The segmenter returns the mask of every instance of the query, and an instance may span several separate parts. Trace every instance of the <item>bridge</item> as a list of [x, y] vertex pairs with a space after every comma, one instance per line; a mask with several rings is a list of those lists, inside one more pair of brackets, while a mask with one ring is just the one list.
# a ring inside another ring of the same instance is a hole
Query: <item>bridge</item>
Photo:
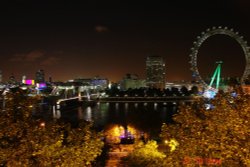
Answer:
[[53, 113], [57, 114], [61, 109], [68, 106], [69, 107], [79, 105], [85, 103], [89, 104], [90, 105], [98, 102], [99, 103], [161, 103], [165, 105], [166, 104], [173, 104], [175, 103], [180, 104], [191, 103], [198, 100], [203, 97], [197, 96], [170, 96], [158, 97], [160, 96], [154, 97], [122, 97], [106, 97], [102, 96], [97, 92], [91, 92], [91, 89], [85, 86], [80, 86], [82, 85], [77, 86], [69, 85], [66, 85], [62, 86], [55, 86], [52, 92], [52, 93], [56, 98], [53, 105]]
[[104, 97], [97, 99], [97, 101], [103, 103], [101, 102], [106, 102], [123, 103], [131, 103], [135, 102], [139, 103], [150, 102], [158, 103], [173, 102], [193, 102], [203, 97], [197, 96], [167, 96], [165, 97]]

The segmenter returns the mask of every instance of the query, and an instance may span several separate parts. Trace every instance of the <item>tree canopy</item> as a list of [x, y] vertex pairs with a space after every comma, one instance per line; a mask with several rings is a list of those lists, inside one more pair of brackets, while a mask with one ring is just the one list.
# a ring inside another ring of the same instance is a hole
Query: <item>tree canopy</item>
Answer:
[[123, 161], [127, 166], [140, 167], [159, 167], [164, 166], [163, 163], [164, 158], [166, 157], [162, 152], [158, 151], [158, 146], [156, 142], [157, 141], [150, 140], [152, 141], [148, 141], [145, 145], [143, 142], [138, 142], [135, 146], [135, 147], [134, 151], [129, 154]]
[[201, 101], [191, 106], [182, 106], [178, 114], [173, 117], [175, 123], [170, 125], [164, 124], [162, 127], [161, 137], [165, 140], [175, 139], [179, 144], [173, 152], [168, 152], [166, 160], [168, 164], [175, 166], [188, 165], [192, 166], [199, 165], [218, 165], [222, 164], [224, 166], [250, 166], [250, 97], [239, 90], [236, 94], [226, 93], [221, 92], [209, 103], [213, 106], [209, 109], [207, 109], [205, 101]]
[[7, 94], [5, 98], [6, 100], [6, 104], [5, 109], [0, 111], [0, 165], [3, 166], [87, 166], [95, 160], [97, 156], [101, 154], [103, 143], [101, 140], [101, 134], [94, 132], [91, 128], [91, 124], [84, 122], [80, 124], [77, 128], [72, 128], [69, 124], [59, 123], [57, 121], [45, 122], [32, 118], [32, 111], [36, 100], [32, 97], [27, 97], [23, 91], [19, 90]]

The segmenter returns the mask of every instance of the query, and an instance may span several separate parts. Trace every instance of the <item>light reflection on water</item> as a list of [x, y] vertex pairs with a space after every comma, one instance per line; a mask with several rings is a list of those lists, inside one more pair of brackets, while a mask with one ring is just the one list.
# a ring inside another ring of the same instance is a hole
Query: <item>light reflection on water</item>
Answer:
[[76, 122], [79, 120], [93, 121], [94, 127], [99, 130], [103, 130], [113, 125], [120, 125], [124, 127], [128, 126], [132, 126], [138, 130], [144, 133], [144, 132], [153, 136], [158, 135], [159, 134], [162, 123], [171, 123], [171, 116], [176, 112], [177, 108], [175, 105], [171, 105], [167, 106], [159, 103], [99, 103], [92, 107], [80, 107], [73, 109], [61, 112], [62, 119], [66, 119], [72, 122]]
[[61, 116], [61, 111], [60, 110], [56, 110], [56, 108], [54, 105], [52, 108], [53, 118], [59, 119]]
[[83, 112], [83, 108], [82, 107], [78, 107], [78, 118], [81, 120], [85, 119], [84, 118]]
[[[85, 110], [83, 117], [84, 115], [83, 119], [87, 121], [92, 122], [92, 108], [91, 107], [87, 107]], [[81, 108], [80, 106], [79, 108]]]
[[158, 103], [154, 103], [154, 109], [156, 112], [158, 104]]

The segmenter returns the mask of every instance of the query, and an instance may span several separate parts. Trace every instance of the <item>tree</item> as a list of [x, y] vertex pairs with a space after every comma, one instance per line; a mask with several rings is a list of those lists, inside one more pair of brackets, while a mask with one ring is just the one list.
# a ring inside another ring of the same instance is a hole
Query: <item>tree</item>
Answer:
[[4, 110], [1, 111], [0, 120], [0, 163], [9, 165], [12, 160], [14, 164], [16, 161], [22, 163], [19, 155], [23, 155], [23, 157], [27, 157], [30, 152], [29, 146], [25, 145], [23, 138], [29, 133], [28, 128], [29, 127], [28, 122], [31, 122], [32, 105], [35, 99], [30, 100], [25, 96], [23, 91], [18, 89], [11, 89], [12, 93], [8, 93], [5, 97], [6, 103]]
[[5, 110], [2, 110], [0, 114], [0, 165], [3, 166], [87, 166], [94, 161], [97, 156], [101, 154], [103, 143], [101, 140], [101, 134], [98, 134], [91, 130], [91, 124], [83, 123], [78, 126], [78, 128], [71, 128], [71, 126], [63, 123], [59, 124], [58, 122], [48, 122], [46, 123], [40, 120], [37, 120], [32, 117], [33, 106], [37, 101], [32, 97], [27, 96], [22, 90], [18, 90], [7, 94], [6, 98], [7, 100]]
[[237, 96], [233, 97], [230, 93], [224, 93], [220, 92], [210, 103], [214, 106], [209, 110], [206, 109], [204, 100], [192, 106], [182, 106], [179, 113], [173, 117], [175, 124], [168, 125], [164, 124], [162, 127], [161, 137], [165, 140], [175, 139], [178, 143], [176, 150], [172, 152], [168, 151], [166, 162], [169, 166], [181, 166], [188, 163], [190, 166], [201, 165], [212, 165], [221, 164], [224, 166], [250, 166], [250, 99], [249, 95], [244, 94], [241, 90], [237, 90]]
[[39, 158], [39, 164], [46, 166], [57, 166], [55, 165], [64, 166], [88, 166], [100, 155], [102, 151], [103, 143], [101, 140], [101, 136], [92, 132], [91, 128], [91, 124], [87, 124], [81, 123], [78, 128], [72, 129], [70, 125], [65, 126], [61, 129], [60, 138], [52, 142], [47, 144], [41, 145], [40, 149], [32, 154]]
[[187, 88], [184, 86], [182, 86], [180, 90], [180, 93], [181, 91], [182, 95], [187, 96], [189, 96], [189, 92]]
[[166, 166], [162, 163], [165, 162], [162, 160], [166, 157], [165, 156], [163, 153], [159, 152], [157, 148], [158, 146], [156, 142], [152, 140], [145, 144], [142, 142], [137, 143], [134, 150], [125, 158], [124, 157], [123, 163], [127, 165], [127, 166], [140, 167], [161, 167]]
[[199, 91], [197, 86], [193, 86], [190, 91], [189, 93], [195, 95], [197, 95]]

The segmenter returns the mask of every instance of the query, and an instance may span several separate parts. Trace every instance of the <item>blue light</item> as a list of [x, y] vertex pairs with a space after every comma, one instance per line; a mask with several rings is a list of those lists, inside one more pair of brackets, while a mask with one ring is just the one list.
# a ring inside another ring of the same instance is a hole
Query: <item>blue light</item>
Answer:
[[206, 110], [210, 110], [215, 108], [214, 105], [210, 104], [205, 104], [205, 108]]
[[212, 99], [214, 98], [217, 92], [213, 90], [207, 89], [203, 94], [203, 96], [207, 98]]
[[237, 93], [236, 92], [232, 92], [231, 95], [233, 97], [237, 97]]

